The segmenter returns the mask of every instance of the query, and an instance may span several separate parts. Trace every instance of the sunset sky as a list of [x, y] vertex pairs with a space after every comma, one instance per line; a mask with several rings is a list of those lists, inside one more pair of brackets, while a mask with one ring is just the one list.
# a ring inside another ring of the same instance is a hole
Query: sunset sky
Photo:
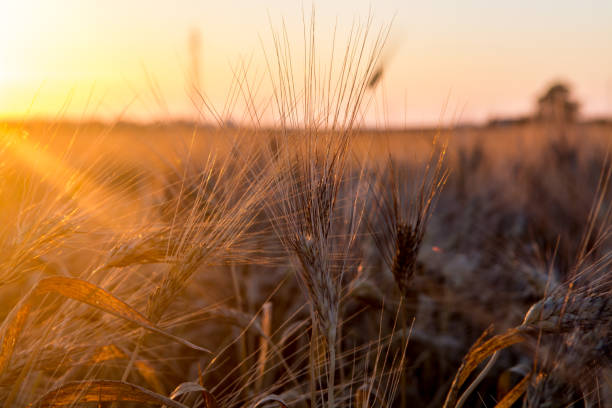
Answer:
[[[126, 118], [141, 120], [189, 116], [194, 111], [186, 92], [189, 67], [188, 38], [193, 29], [200, 32], [202, 41], [202, 88], [216, 106], [223, 106], [232, 80], [232, 69], [241, 57], [252, 60], [253, 72], [263, 72], [265, 68], [261, 46], [271, 45], [271, 26], [278, 30], [283, 17], [297, 51], [302, 49], [302, 7], [310, 12], [310, 2], [273, 0], [245, 1], [178, 0], [174, 1], [114, 0], [31, 0], [7, 1], [0, 4], [0, 117], [54, 117], [115, 119], [123, 111]], [[355, 19], [367, 17], [371, 9], [375, 26], [382, 26], [394, 18], [387, 56], [388, 68], [383, 83], [390, 124], [426, 125], [438, 122], [441, 110], [448, 103], [444, 119], [454, 121], [482, 121], [497, 115], [518, 115], [531, 111], [536, 96], [554, 79], [563, 79], [572, 86], [586, 116], [612, 116], [612, 1], [514, 1], [510, 2], [470, 1], [377, 1], [344, 0], [315, 2], [319, 42], [325, 44], [337, 18], [339, 30], [346, 32]], [[154, 96], [152, 82], [160, 87], [160, 99]], [[380, 114], [373, 113], [369, 121], [380, 119]], [[264, 84], [261, 93], [270, 92]]]

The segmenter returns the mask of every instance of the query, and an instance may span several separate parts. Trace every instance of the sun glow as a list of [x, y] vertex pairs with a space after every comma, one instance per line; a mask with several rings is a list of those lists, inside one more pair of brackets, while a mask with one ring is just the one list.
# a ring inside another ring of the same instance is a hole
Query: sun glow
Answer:
[[78, 208], [90, 217], [99, 225], [116, 231], [121, 224], [103, 205], [113, 199], [113, 202], [120, 202], [120, 195], [115, 192], [91, 179], [87, 174], [87, 169], [83, 170], [77, 168], [64, 161], [65, 157], [59, 158], [38, 142], [29, 139], [27, 132], [13, 129], [0, 129], [0, 143], [5, 149], [2, 154], [7, 155], [21, 165], [33, 172], [42, 183], [47, 185], [57, 191], [60, 197], [75, 202]]
[[[218, 3], [184, 0], [174, 2], [66, 0], [3, 1], [0, 7], [0, 118], [24, 115], [56, 117], [66, 103], [72, 89], [76, 92], [64, 114], [75, 120], [81, 117], [93, 85], [96, 89], [92, 104], [98, 106], [92, 116], [112, 119], [129, 104], [129, 118], [153, 120], [193, 114], [193, 107], [186, 90], [190, 60], [188, 48], [189, 33], [196, 29], [202, 33], [201, 83], [205, 92], [216, 106], [224, 106], [233, 80], [232, 69], [243, 57], [259, 74], [266, 70], [260, 40], [270, 46], [270, 25], [285, 20], [296, 56], [302, 48], [302, 8], [291, 2], [264, 0], [260, 2], [232, 1]], [[330, 37], [328, 32], [337, 20], [339, 30], [349, 28], [353, 18], [366, 17], [371, 10], [378, 23], [388, 23], [395, 16], [391, 40], [394, 50], [381, 85], [386, 87], [390, 121], [437, 122], [441, 107], [450, 101], [466, 120], [482, 120], [495, 113], [525, 113], [532, 108], [532, 99], [550, 80], [563, 79], [573, 84], [586, 113], [600, 114], [611, 110], [612, 80], [609, 68], [612, 64], [612, 53], [610, 48], [612, 5], [602, 3], [597, 10], [568, 3], [558, 4], [554, 14], [543, 3], [530, 8], [531, 14], [523, 17], [520, 2], [500, 6], [474, 0], [459, 8], [450, 3], [440, 7], [414, 4], [402, 5], [390, 0], [377, 2], [375, 9], [368, 1], [341, 1], [317, 4], [317, 30], [324, 45]], [[151, 83], [145, 72], [157, 82], [162, 99], [151, 96]], [[263, 84], [262, 94], [271, 92]], [[342, 13], [351, 9], [352, 17]]]

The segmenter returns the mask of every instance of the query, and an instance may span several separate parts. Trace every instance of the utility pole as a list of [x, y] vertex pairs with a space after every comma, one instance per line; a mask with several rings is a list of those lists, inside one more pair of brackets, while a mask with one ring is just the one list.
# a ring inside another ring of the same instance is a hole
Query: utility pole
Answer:
[[201, 35], [199, 30], [194, 28], [189, 32], [188, 45], [190, 62], [189, 79], [189, 96], [195, 108], [195, 119], [197, 123], [203, 120], [203, 116], [202, 95], [203, 95], [201, 79], [201, 62], [202, 54], [201, 50], [202, 46]]

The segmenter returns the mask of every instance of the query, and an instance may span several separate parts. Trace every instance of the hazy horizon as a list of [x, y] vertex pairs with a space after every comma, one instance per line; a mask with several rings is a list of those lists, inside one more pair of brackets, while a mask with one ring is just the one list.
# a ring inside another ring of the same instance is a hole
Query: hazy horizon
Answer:
[[[265, 63], [261, 44], [271, 45], [271, 29], [280, 30], [284, 20], [294, 54], [299, 57], [302, 50], [302, 9], [309, 16], [311, 3], [268, 1], [260, 2], [231, 1], [210, 3], [184, 0], [175, 4], [143, 1], [119, 2], [114, 0], [103, 2], [65, 0], [57, 2], [29, 1], [3, 5], [0, 20], [0, 118], [32, 117], [112, 120], [120, 115], [127, 120], [144, 121], [193, 118], [194, 109], [188, 95], [191, 66], [188, 39], [192, 32], [200, 33], [200, 88], [220, 110], [228, 97], [234, 74], [241, 60], [248, 64], [254, 81], [265, 78]], [[525, 115], [532, 111], [535, 99], [552, 81], [562, 80], [570, 85], [584, 117], [612, 116], [612, 15], [612, 4], [605, 1], [492, 4], [482, 1], [436, 4], [405, 3], [396, 1], [365, 2], [336, 1], [332, 3], [315, 2], [318, 43], [323, 56], [336, 23], [339, 44], [356, 20], [372, 15], [374, 29], [393, 22], [385, 56], [385, 73], [366, 123], [419, 126], [439, 123], [442, 110], [444, 123], [483, 122], [492, 117]], [[264, 97], [272, 92], [264, 80], [259, 92]]]

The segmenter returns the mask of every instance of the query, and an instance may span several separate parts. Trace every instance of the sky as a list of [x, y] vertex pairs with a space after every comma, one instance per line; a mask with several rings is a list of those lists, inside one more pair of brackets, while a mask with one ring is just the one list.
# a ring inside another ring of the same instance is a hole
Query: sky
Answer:
[[[309, 16], [312, 2], [271, 0], [177, 0], [173, 1], [151, 0], [26, 0], [16, 1], [0, 0], [0, 117], [30, 117], [151, 120], [190, 117], [195, 109], [188, 95], [190, 64], [188, 40], [191, 33], [198, 32], [201, 39], [200, 86], [213, 105], [221, 109], [227, 100], [239, 61], [249, 61], [253, 79], [264, 77], [266, 66], [263, 52], [272, 46], [271, 30], [280, 30], [284, 24], [296, 55], [303, 49], [303, 10]], [[374, 28], [393, 23], [384, 58], [386, 69], [367, 120], [371, 123], [430, 125], [443, 121], [464, 122], [485, 121], [492, 117], [528, 114], [533, 108], [535, 100], [553, 80], [569, 82], [585, 116], [612, 116], [612, 1], [528, 1], [496, 2], [477, 0], [453, 1], [384, 1], [339, 0], [314, 2], [318, 51], [329, 49], [334, 26], [340, 34], [337, 41], [341, 41], [354, 22], [372, 16]], [[260, 90], [262, 97], [271, 94], [271, 87], [263, 80]]]

